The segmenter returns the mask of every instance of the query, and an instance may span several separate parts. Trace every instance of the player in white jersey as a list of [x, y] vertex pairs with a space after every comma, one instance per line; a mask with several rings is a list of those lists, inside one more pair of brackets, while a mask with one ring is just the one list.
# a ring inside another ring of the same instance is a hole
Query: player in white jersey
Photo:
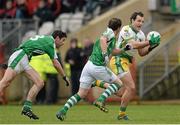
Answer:
[[63, 45], [67, 36], [64, 32], [57, 30], [56, 32], [55, 30], [51, 36], [43, 36], [36, 35], [36, 36], [29, 39], [20, 45], [10, 57], [8, 63], [8, 67], [6, 71], [4, 76], [0, 82], [0, 93], [6, 88], [10, 85], [11, 81], [21, 72], [25, 72], [27, 76], [30, 80], [34, 82], [34, 84], [31, 89], [30, 89], [25, 102], [24, 103], [22, 110], [22, 114], [29, 117], [30, 118], [35, 119], [39, 119], [32, 111], [32, 102], [35, 98], [38, 93], [44, 85], [44, 83], [37, 71], [32, 68], [29, 64], [29, 60], [30, 60], [32, 56], [41, 55], [46, 53], [51, 59], [53, 64], [56, 69], [63, 77], [63, 78], [66, 82], [68, 85], [70, 83], [68, 78], [66, 77], [65, 73], [57, 59], [56, 50], [54, 49], [58, 48]]
[[[125, 91], [122, 96], [121, 101], [121, 105], [120, 110], [118, 116], [119, 121], [121, 119], [127, 120], [129, 119], [126, 113], [125, 112], [127, 107], [130, 100], [135, 94], [135, 84], [132, 78], [131, 74], [129, 70], [129, 66], [133, 59], [136, 52], [138, 52], [140, 56], [144, 56], [148, 54], [153, 49], [153, 44], [157, 43], [155, 42], [159, 43], [160, 39], [153, 36], [152, 37], [150, 41], [146, 40], [144, 33], [141, 30], [142, 26], [144, 22], [144, 16], [142, 12], [134, 12], [130, 18], [130, 25], [127, 25], [122, 28], [119, 35], [118, 41], [116, 44], [116, 48], [122, 48], [128, 44], [132, 46], [131, 50], [127, 51], [116, 56], [113, 56], [110, 61], [110, 67], [113, 72], [120, 78], [123, 83], [125, 87]], [[106, 88], [110, 85], [109, 84], [102, 81], [96, 81], [96, 86], [103, 87], [101, 88]], [[120, 96], [120, 92], [116, 94]]]

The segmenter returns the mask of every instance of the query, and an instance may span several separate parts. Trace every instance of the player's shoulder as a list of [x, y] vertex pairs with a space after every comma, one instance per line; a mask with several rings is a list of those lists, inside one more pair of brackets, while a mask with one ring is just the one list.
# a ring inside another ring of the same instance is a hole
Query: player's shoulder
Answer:
[[50, 35], [44, 35], [44, 38], [49, 39], [55, 40], [54, 39], [51, 35]]
[[114, 34], [113, 30], [112, 29], [107, 27], [105, 31], [104, 30], [103, 35], [107, 35]]
[[114, 37], [115, 37], [115, 35], [112, 29], [107, 27], [107, 28], [103, 33], [101, 37], [105, 37], [109, 40], [108, 41]]
[[130, 27], [129, 25], [128, 25], [126, 25], [122, 27], [121, 31], [127, 32], [132, 29]]
[[47, 36], [49, 35], [43, 37], [45, 38], [47, 42], [54, 43], [54, 38], [51, 36]]
[[133, 33], [129, 25], [125, 25], [127, 26], [123, 26], [120, 32], [119, 36], [124, 37], [124, 38], [131, 37]]
[[120, 34], [123, 34], [127, 36], [129, 36], [133, 34], [133, 32], [130, 26], [131, 25], [127, 25], [123, 26], [120, 32], [122, 33]]

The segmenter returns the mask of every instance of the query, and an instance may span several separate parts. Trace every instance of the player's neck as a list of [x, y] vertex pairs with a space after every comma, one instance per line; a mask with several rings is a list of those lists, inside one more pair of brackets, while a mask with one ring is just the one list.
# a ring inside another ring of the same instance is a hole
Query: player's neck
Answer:
[[140, 31], [136, 30], [131, 24], [129, 25], [132, 30], [133, 30], [136, 34]]

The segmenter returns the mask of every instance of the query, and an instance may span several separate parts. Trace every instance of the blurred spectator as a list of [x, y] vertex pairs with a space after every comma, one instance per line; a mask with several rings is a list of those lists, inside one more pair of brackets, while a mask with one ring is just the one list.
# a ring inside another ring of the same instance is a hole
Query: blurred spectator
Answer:
[[[52, 62], [48, 56], [45, 56], [48, 58], [44, 58], [44, 62], [47, 63], [44, 65], [46, 65], [45, 69], [46, 69], [45, 71], [47, 79], [47, 84], [48, 82], [47, 86], [46, 91], [46, 104], [53, 104], [57, 102], [59, 90], [59, 83], [60, 85], [58, 78], [58, 73], [54, 67], [53, 66]], [[60, 53], [57, 52], [58, 58], [58, 60], [60, 63], [62, 65]]]
[[70, 47], [67, 52], [65, 58], [65, 62], [70, 64], [71, 75], [72, 91], [72, 95], [73, 95], [78, 92], [79, 86], [80, 82], [79, 84], [79, 80], [83, 66], [82, 59], [83, 58], [82, 55], [82, 49], [78, 47], [78, 42], [77, 38], [72, 38], [70, 41]]
[[83, 11], [83, 8], [86, 3], [86, 1], [84, 0], [75, 0], [75, 10], [76, 12]]
[[163, 6], [170, 6], [170, 2], [172, 1], [169, 0], [160, 0], [160, 5]]
[[13, 4], [12, 0], [8, 0], [7, 2], [6, 0], [5, 9], [0, 9], [0, 18], [14, 18], [16, 14], [16, 9], [13, 5]]
[[100, 8], [101, 10], [99, 3], [99, 1], [95, 0], [87, 0], [87, 2], [85, 6], [85, 11], [86, 19], [89, 20], [94, 17], [94, 15], [95, 11], [99, 11], [99, 12], [95, 12], [99, 14], [100, 13]]
[[85, 65], [89, 57], [90, 56], [93, 49], [93, 45], [94, 45], [93, 41], [89, 38], [85, 38], [83, 42], [84, 46], [83, 51], [83, 65]]
[[39, 1], [41, 0], [26, 0], [26, 4], [28, 9], [29, 16], [30, 14], [31, 18], [36, 11], [38, 7]]
[[85, 12], [86, 20], [89, 20], [97, 16], [105, 11], [109, 8], [113, 6], [113, 5], [117, 5], [118, 2], [122, 2], [124, 0], [86, 0], [85, 8]]
[[2, 42], [0, 42], [0, 64], [3, 64], [5, 61], [5, 49], [7, 49], [4, 43]]
[[39, 20], [40, 21], [39, 23], [40, 27], [44, 22], [50, 21], [54, 21], [54, 17], [51, 10], [47, 7], [45, 0], [40, 0], [39, 3], [37, 10], [34, 15], [34, 18]]
[[71, 13], [75, 12], [75, 9], [73, 4], [75, 3], [70, 1], [72, 0], [62, 0], [61, 5], [62, 3], [62, 9], [61, 13]]
[[29, 18], [29, 16], [28, 9], [26, 5], [26, 1], [24, 0], [16, 0], [16, 18], [20, 19], [24, 19]]
[[71, 13], [75, 13], [77, 11], [82, 11], [84, 4], [85, 6], [86, 1], [84, 0], [62, 0], [62, 13], [66, 13], [70, 12]]
[[4, 9], [5, 7], [6, 0], [0, 0], [0, 9]]
[[55, 18], [58, 17], [59, 13], [60, 15], [61, 7], [61, 0], [48, 0], [48, 8], [52, 11], [53, 15]]
[[115, 0], [99, 0], [99, 4], [100, 4], [102, 9], [105, 9], [113, 5], [113, 1]]

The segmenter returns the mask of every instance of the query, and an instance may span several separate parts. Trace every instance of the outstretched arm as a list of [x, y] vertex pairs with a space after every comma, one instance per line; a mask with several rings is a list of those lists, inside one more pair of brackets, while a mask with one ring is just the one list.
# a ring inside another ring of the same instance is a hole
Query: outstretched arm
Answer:
[[141, 56], [146, 56], [150, 51], [149, 52], [150, 45], [147, 46], [143, 48], [139, 49], [138, 50], [138, 54]]
[[148, 40], [139, 42], [140, 41], [131, 40], [130, 43], [132, 45], [133, 49], [139, 49], [143, 48], [147, 46], [149, 46], [149, 41]]
[[122, 53], [129, 50], [133, 49], [133, 48], [132, 44], [126, 44], [126, 46], [122, 48], [114, 48], [112, 52], [111, 56], [114, 56]]
[[148, 42], [149, 42], [149, 45], [143, 48], [139, 49], [138, 50], [140, 56], [145, 56], [146, 55], [160, 44], [160, 36], [158, 36], [154, 37], [154, 34], [153, 34]]
[[53, 59], [52, 61], [54, 66], [58, 72], [58, 74], [59, 72], [62, 77], [66, 76], [63, 69], [61, 65], [57, 59]]

